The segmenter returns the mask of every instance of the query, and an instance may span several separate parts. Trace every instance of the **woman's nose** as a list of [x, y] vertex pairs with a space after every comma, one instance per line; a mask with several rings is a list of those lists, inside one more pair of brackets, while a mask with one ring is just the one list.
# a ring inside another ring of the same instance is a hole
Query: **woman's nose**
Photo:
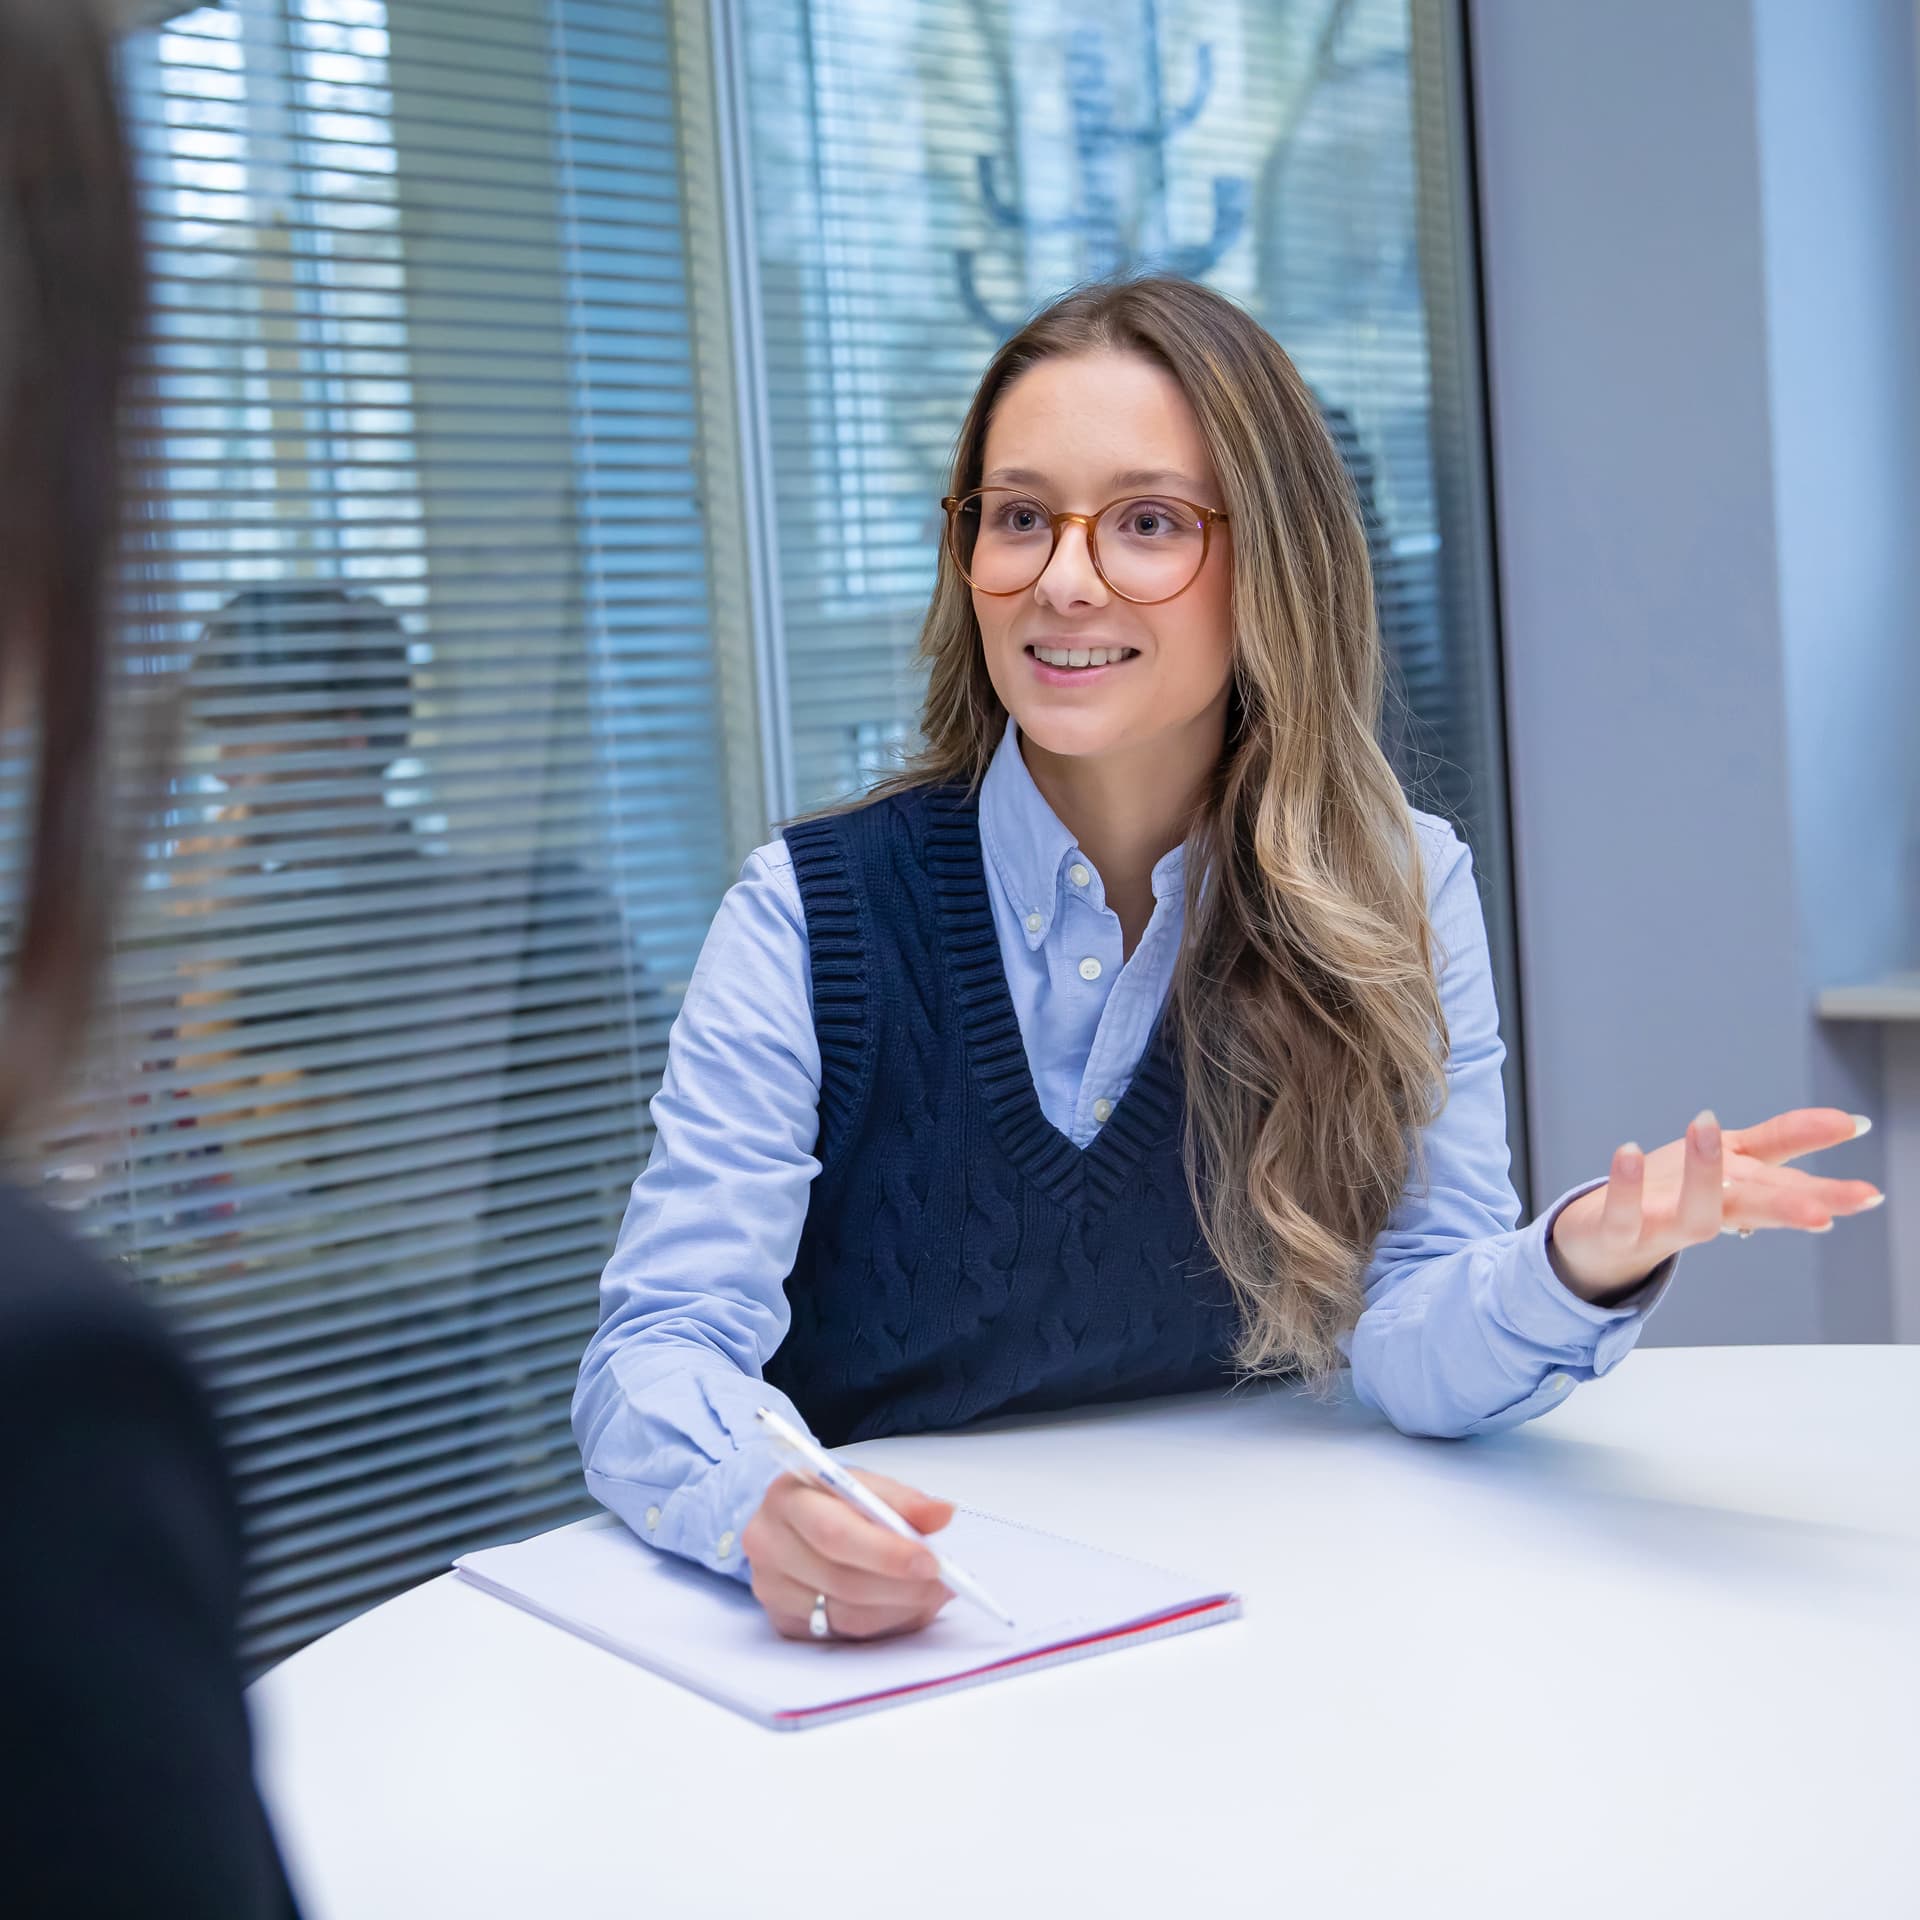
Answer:
[[1076, 604], [1105, 604], [1107, 588], [1094, 567], [1088, 529], [1071, 521], [1061, 528], [1055, 549], [1035, 588], [1036, 598], [1061, 610]]

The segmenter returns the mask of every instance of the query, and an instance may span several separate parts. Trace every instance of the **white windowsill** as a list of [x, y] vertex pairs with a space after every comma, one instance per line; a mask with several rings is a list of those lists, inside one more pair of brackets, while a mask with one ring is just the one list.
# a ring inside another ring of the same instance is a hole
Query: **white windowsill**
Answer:
[[1920, 1021], [1920, 973], [1896, 973], [1874, 982], [1825, 989], [1817, 996], [1816, 1011], [1820, 1019], [1888, 1022]]

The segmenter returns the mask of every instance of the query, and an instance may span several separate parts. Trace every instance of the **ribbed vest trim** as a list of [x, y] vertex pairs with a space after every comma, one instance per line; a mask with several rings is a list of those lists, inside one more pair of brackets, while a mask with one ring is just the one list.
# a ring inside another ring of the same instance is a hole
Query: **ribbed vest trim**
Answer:
[[1004, 1149], [1027, 1176], [1063, 1205], [1105, 1204], [1117, 1194], [1130, 1170], [1168, 1133], [1176, 1119], [1175, 1081], [1167, 1051], [1164, 1016], [1157, 1022], [1133, 1078], [1099, 1133], [1084, 1150], [1047, 1119], [1038, 1096], [1006, 976], [988, 893], [975, 798], [961, 788], [930, 789], [926, 857], [939, 905], [946, 962], [961, 1012], [968, 1060]]
[[831, 1163], [864, 1110], [872, 1078], [872, 1023], [866, 1018], [867, 954], [870, 950], [867, 903], [848, 870], [845, 847], [827, 819], [788, 826], [785, 837], [805, 899], [815, 1028], [821, 1054], [820, 1125], [816, 1154], [824, 1166]]

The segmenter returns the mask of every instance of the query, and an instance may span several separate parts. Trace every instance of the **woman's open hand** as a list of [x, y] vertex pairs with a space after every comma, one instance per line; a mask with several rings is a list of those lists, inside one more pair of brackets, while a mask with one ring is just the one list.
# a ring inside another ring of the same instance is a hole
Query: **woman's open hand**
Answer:
[[1871, 1123], [1837, 1109], [1790, 1110], [1747, 1129], [1723, 1130], [1710, 1110], [1699, 1114], [1683, 1137], [1648, 1154], [1631, 1142], [1615, 1151], [1607, 1183], [1569, 1204], [1556, 1219], [1549, 1245], [1550, 1260], [1563, 1283], [1581, 1297], [1596, 1302], [1640, 1283], [1668, 1256], [1725, 1232], [1773, 1228], [1827, 1231], [1835, 1218], [1879, 1206], [1885, 1196], [1866, 1181], [1825, 1178], [1786, 1167], [1786, 1161], [1857, 1138]]

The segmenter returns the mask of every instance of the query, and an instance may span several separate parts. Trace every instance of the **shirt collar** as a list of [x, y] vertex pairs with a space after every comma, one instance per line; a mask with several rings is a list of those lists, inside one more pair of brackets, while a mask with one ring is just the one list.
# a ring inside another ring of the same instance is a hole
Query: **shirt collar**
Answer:
[[[1077, 862], [1086, 865], [1090, 877], [1086, 888], [1096, 905], [1105, 905], [1100, 877], [1036, 786], [1019, 747], [1017, 724], [1010, 716], [982, 783], [978, 815], [984, 849], [1006, 895], [1016, 907], [1029, 949], [1037, 948], [1049, 933], [1068, 870]], [[1156, 902], [1183, 897], [1184, 845], [1177, 845], [1156, 864], [1150, 877]]]

